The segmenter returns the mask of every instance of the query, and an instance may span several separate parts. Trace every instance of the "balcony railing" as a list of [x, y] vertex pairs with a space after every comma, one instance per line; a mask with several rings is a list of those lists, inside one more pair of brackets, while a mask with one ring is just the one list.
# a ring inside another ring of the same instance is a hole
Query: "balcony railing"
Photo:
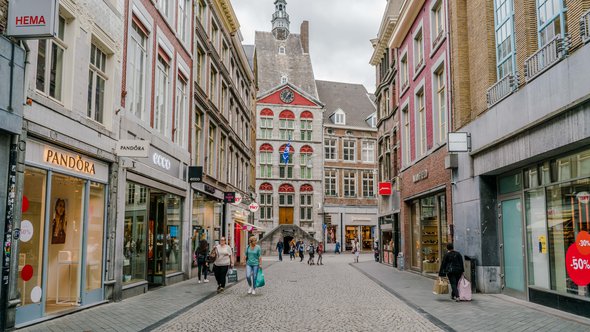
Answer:
[[581, 36], [583, 43], [587, 43], [590, 42], [590, 10], [588, 11], [582, 15], [580, 23], [581, 35]]
[[487, 104], [488, 108], [491, 107], [510, 95], [518, 89], [519, 81], [518, 77], [518, 73], [514, 74], [509, 74], [504, 77], [497, 82], [487, 90]]
[[527, 82], [532, 80], [545, 71], [557, 63], [567, 55], [567, 48], [569, 36], [563, 37], [561, 35], [557, 35], [550, 41], [531, 56], [525, 60], [524, 68], [525, 72], [525, 78]]

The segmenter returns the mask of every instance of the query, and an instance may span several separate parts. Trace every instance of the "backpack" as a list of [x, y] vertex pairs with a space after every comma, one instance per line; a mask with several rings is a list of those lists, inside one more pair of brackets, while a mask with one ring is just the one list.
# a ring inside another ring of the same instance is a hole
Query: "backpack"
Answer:
[[314, 254], [314, 247], [315, 246], [311, 245], [308, 247], [308, 251], [310, 254]]

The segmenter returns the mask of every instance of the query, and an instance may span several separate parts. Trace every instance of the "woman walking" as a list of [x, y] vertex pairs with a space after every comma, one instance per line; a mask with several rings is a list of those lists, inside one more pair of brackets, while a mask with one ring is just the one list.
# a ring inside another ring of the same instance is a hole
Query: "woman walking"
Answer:
[[197, 249], [195, 252], [195, 255], [197, 260], [198, 272], [198, 283], [201, 283], [201, 276], [204, 275], [204, 282], [207, 283], [210, 281], [207, 278], [208, 273], [207, 258], [208, 248], [208, 244], [206, 240], [201, 240]]
[[359, 261], [360, 249], [359, 242], [355, 239], [353, 239], [352, 242], [352, 253], [354, 256], [354, 262], [358, 263]]
[[212, 253], [212, 256], [215, 256], [214, 267], [213, 269], [218, 286], [217, 287], [217, 292], [223, 292], [226, 284], [226, 277], [229, 267], [233, 266], [232, 255], [232, 250], [230, 246], [226, 244], [226, 238], [222, 237], [220, 240], [220, 244], [215, 246]]
[[262, 262], [261, 253], [261, 248], [257, 244], [257, 240], [255, 236], [249, 237], [249, 245], [246, 249], [246, 276], [249, 287], [248, 294], [255, 295], [256, 281], [259, 269]]

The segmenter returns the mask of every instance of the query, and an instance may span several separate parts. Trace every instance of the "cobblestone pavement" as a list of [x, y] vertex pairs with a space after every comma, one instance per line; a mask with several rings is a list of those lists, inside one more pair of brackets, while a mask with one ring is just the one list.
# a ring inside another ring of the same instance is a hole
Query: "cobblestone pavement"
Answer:
[[[275, 264], [264, 270], [266, 286], [258, 290], [256, 295], [248, 295], [245, 281], [217, 296], [189, 310], [157, 329], [157, 331], [347, 331], [440, 331], [438, 327], [352, 267], [348, 263], [352, 261], [352, 255], [326, 256], [324, 266], [309, 266], [303, 262], [286, 260]], [[371, 259], [368, 255], [363, 259]]]

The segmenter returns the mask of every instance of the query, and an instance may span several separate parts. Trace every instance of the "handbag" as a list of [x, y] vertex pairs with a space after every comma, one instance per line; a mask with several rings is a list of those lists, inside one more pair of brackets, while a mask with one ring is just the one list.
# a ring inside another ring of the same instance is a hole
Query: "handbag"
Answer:
[[449, 285], [447, 280], [443, 278], [440, 277], [434, 281], [433, 290], [433, 294], [439, 294], [437, 295], [447, 294], [449, 291]]
[[210, 263], [214, 263], [217, 257], [217, 248], [214, 248], [211, 252], [207, 257], [207, 262]]
[[238, 276], [237, 271], [234, 267], [234, 269], [230, 269], [228, 270], [227, 279], [228, 283], [237, 282], [238, 280]]
[[460, 279], [459, 280], [458, 284], [459, 300], [464, 301], [470, 301], [472, 300], [472, 296], [471, 283], [462, 275]]
[[265, 286], [265, 280], [263, 272], [261, 268], [260, 267], [255, 281], [255, 287], [258, 288]]

